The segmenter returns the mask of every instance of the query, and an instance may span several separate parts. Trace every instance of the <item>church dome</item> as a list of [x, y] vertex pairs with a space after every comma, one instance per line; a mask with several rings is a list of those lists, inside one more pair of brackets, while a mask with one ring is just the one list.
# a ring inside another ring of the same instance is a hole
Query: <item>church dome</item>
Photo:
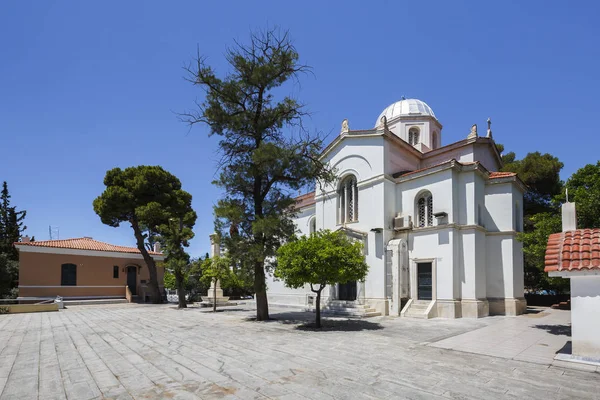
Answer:
[[387, 122], [397, 117], [404, 116], [429, 116], [436, 118], [432, 109], [423, 101], [416, 99], [403, 99], [390, 105], [381, 113], [377, 119], [375, 126], [376, 127], [380, 125], [382, 116], [386, 116]]

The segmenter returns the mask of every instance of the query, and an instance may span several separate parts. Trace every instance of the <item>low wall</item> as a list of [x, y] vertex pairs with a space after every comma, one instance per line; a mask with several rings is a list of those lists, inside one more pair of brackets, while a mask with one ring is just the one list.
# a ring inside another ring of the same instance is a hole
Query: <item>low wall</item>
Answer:
[[32, 286], [19, 286], [19, 297], [48, 297], [53, 298], [57, 296], [60, 296], [64, 298], [77, 297], [107, 296], [120, 297], [125, 297], [125, 286]]
[[524, 296], [527, 302], [527, 306], [536, 306], [549, 307], [555, 304], [562, 302], [569, 301], [570, 299], [570, 294], [548, 295], [532, 294], [526, 293]]
[[9, 310], [8, 314], [22, 313], [43, 312], [54, 311], [58, 311], [59, 307], [58, 303], [51, 303], [47, 304], [20, 304], [0, 305], [0, 309], [5, 307]]

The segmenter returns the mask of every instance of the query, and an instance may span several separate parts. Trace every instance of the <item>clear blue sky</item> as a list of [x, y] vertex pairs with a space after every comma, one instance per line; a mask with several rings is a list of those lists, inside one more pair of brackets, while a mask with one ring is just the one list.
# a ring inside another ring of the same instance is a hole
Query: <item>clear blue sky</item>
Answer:
[[492, 118], [495, 139], [520, 156], [532, 151], [549, 152], [564, 161], [563, 180], [584, 164], [598, 162], [600, 93], [599, 2], [590, 1], [364, 1], [210, 1], [79, 1], [0, 1], [0, 180], [8, 181], [14, 204], [27, 210], [27, 232], [40, 240], [48, 239], [48, 225], [59, 226], [61, 238], [88, 236], [115, 244], [134, 245], [131, 227], [111, 228], [103, 225], [93, 211], [92, 200], [102, 192], [105, 170], [142, 164], [160, 164], [181, 179], [184, 187], [194, 196], [193, 204], [199, 216], [190, 252], [196, 257], [209, 250], [208, 235], [213, 229], [212, 206], [220, 194], [211, 184], [215, 169], [216, 138], [208, 138], [206, 126], [196, 126], [191, 132], [173, 114], [191, 107], [203, 94], [184, 80], [182, 66], [194, 57], [197, 45], [219, 73], [227, 71], [222, 53], [235, 39], [245, 41], [251, 29], [277, 25], [290, 30], [303, 62], [312, 66], [315, 73], [289, 89], [313, 112], [306, 125], [335, 136], [343, 119], [348, 117], [352, 129], [371, 128], [381, 110], [404, 95], [427, 101], [443, 125], [442, 142], [446, 144], [465, 138], [474, 122], [483, 130], [488, 116]]

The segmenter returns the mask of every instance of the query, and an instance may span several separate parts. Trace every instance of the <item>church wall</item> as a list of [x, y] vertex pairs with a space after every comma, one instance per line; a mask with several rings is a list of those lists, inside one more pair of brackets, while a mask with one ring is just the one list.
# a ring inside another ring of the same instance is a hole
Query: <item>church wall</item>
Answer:
[[469, 171], [458, 174], [458, 216], [454, 221], [461, 225], [475, 225], [476, 223], [475, 219], [476, 201], [476, 186], [477, 182], [476, 180], [475, 171]]
[[487, 295], [490, 298], [498, 298], [511, 297], [508, 289], [512, 284], [513, 279], [512, 274], [513, 252], [513, 235], [489, 235], [488, 233], [487, 238]]
[[474, 160], [478, 161], [489, 171], [498, 171], [501, 167], [496, 157], [494, 149], [488, 144], [480, 144], [473, 145], [473, 149], [474, 155], [473, 154]]
[[454, 287], [453, 282], [458, 278], [455, 273], [454, 262], [454, 242], [456, 239], [456, 231], [454, 227], [436, 227], [432, 228], [423, 228], [413, 230], [409, 235], [409, 257], [411, 261], [415, 263], [421, 260], [435, 260], [434, 264], [436, 269], [436, 295], [437, 299], [451, 299], [460, 298]]
[[[307, 295], [315, 295], [310, 290], [309, 284], [302, 288], [293, 289], [285, 286], [284, 282], [275, 278], [272, 274], [267, 274], [266, 283], [267, 281], [267, 289], [268, 301], [273, 304], [307, 307]], [[297, 235], [309, 235], [309, 223], [311, 219], [315, 214], [315, 206], [303, 208], [299, 213], [298, 212], [294, 221], [298, 230]], [[318, 221], [317, 223], [317, 230], [318, 228]]]
[[[329, 164], [336, 169], [338, 177], [342, 178], [346, 175], [351, 174], [355, 175], [359, 183], [366, 180], [384, 173], [384, 156], [383, 152], [384, 146], [384, 140], [382, 136], [362, 137], [354, 137], [350, 136], [344, 139], [344, 144], [339, 146], [331, 151], [323, 161]], [[325, 187], [325, 192], [335, 192], [339, 183], [339, 179]], [[316, 193], [317, 198], [323, 194], [320, 188], [317, 186]]]
[[413, 218], [413, 223], [417, 224], [416, 211], [416, 204], [417, 196], [425, 190], [429, 190], [433, 197], [433, 208], [434, 212], [444, 212], [448, 213], [448, 221], [453, 221], [453, 189], [453, 175], [451, 170], [443, 170], [435, 173], [399, 183], [396, 187], [396, 210], [403, 215], [409, 215]]
[[[385, 299], [385, 263], [384, 236], [383, 232], [372, 232], [371, 229], [384, 228], [385, 226], [383, 205], [385, 204], [385, 198], [384, 193], [385, 181], [381, 181], [375, 184], [359, 186], [359, 217], [357, 222], [344, 225], [350, 229], [356, 230], [367, 234], [366, 242], [364, 250], [366, 261], [369, 266], [369, 270], [365, 281], [362, 286], [364, 289], [363, 296], [366, 301], [371, 300], [370, 304], [381, 312], [385, 312], [383, 302]], [[359, 283], [359, 297], [361, 289]]]
[[501, 184], [487, 184], [485, 188], [485, 203], [484, 224], [487, 230], [492, 232], [513, 231], [513, 210], [512, 203], [513, 195], [511, 185], [510, 183], [505, 183]]
[[417, 156], [413, 155], [402, 149], [397, 145], [386, 140], [385, 143], [385, 151], [384, 155], [385, 159], [384, 166], [384, 172], [389, 175], [402, 171], [411, 171], [419, 169], [420, 160]]
[[434, 156], [429, 156], [422, 160], [420, 168], [425, 168], [439, 164], [452, 159], [455, 159], [460, 162], [473, 162], [477, 160], [474, 158], [473, 149], [473, 145], [468, 146], [464, 146], [450, 151], [444, 152]]

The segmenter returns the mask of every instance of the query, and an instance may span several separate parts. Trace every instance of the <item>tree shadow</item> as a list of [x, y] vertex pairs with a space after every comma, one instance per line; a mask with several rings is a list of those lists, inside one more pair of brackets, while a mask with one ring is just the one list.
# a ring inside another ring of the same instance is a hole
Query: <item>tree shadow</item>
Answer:
[[241, 308], [233, 308], [229, 309], [223, 308], [219, 308], [215, 311], [210, 307], [201, 307], [200, 311], [204, 313], [219, 313], [240, 312], [247, 312], [248, 310]]
[[371, 322], [359, 319], [335, 320], [322, 319], [321, 324], [321, 328], [317, 328], [314, 322], [306, 323], [296, 326], [296, 330], [304, 331], [325, 332], [352, 332], [370, 330], [380, 330], [384, 327], [378, 323]]
[[533, 327], [535, 328], [544, 330], [551, 334], [556, 335], [572, 336], [571, 335], [571, 326], [569, 325], [534, 325]]
[[[321, 321], [322, 327], [316, 329], [315, 320], [315, 316], [314, 312], [308, 311], [289, 311], [285, 312], [280, 312], [272, 313], [270, 319], [266, 321], [259, 321], [265, 323], [274, 322], [286, 325], [296, 325], [295, 330], [320, 332], [343, 331], [354, 331], [377, 330], [384, 329], [382, 325], [364, 320], [359, 318], [345, 317], [322, 317]], [[248, 317], [243, 320], [250, 322], [256, 321], [256, 317]]]
[[291, 311], [289, 312], [280, 312], [270, 313], [270, 319], [263, 321], [257, 321], [256, 317], [251, 317], [245, 318], [245, 321], [252, 322], [252, 321], [261, 322], [278, 322], [286, 324], [303, 323], [307, 321], [314, 321], [314, 315], [309, 312], [303, 311]]

